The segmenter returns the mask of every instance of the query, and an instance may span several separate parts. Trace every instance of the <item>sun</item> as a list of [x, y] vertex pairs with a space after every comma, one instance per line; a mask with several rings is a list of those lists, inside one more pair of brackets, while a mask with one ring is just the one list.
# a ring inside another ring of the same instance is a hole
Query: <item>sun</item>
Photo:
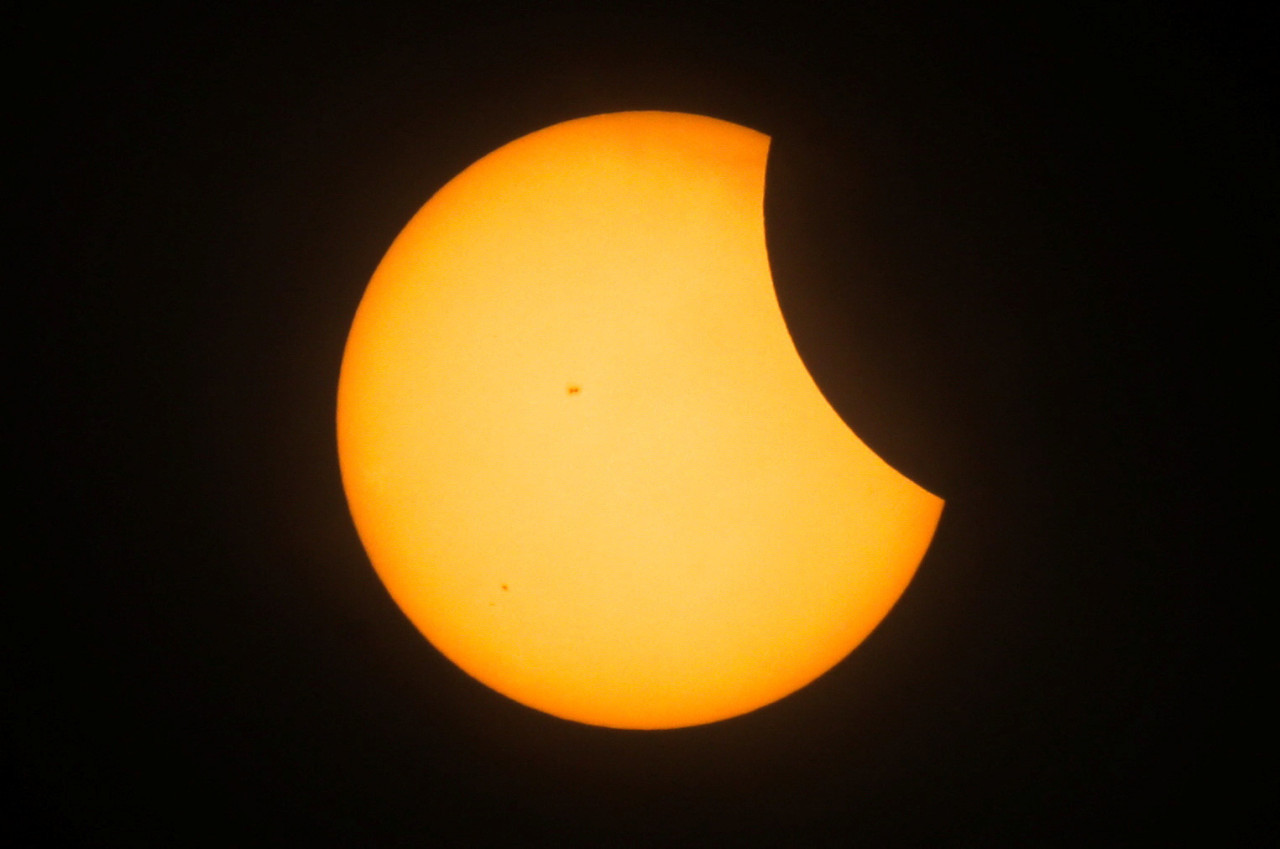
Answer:
[[371, 279], [351, 328], [339, 379], [338, 444], [344, 487], [360, 538], [391, 597], [431, 643], [473, 677], [523, 704], [569, 720], [620, 728], [669, 728], [717, 721], [767, 705], [809, 683], [851, 652], [883, 618], [908, 585], [932, 538], [943, 503], [877, 458], [828, 404], [797, 355], [775, 296], [765, 244], [763, 195], [768, 136], [709, 117], [667, 112], [624, 112], [571, 120], [522, 137], [482, 158], [437, 192], [400, 233]]

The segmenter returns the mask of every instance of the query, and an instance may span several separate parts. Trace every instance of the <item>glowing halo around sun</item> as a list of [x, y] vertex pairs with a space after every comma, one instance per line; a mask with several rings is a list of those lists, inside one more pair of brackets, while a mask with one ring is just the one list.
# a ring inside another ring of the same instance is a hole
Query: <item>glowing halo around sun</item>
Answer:
[[880, 622], [908, 585], [932, 538], [943, 502], [890, 468], [859, 440], [824, 399], [793, 346], [775, 296], [765, 245], [763, 202], [768, 136], [724, 121], [681, 113], [627, 112], [571, 120], [525, 136], [485, 156], [442, 188], [407, 224], [376, 269], [351, 327], [338, 384], [338, 446], [344, 487], [361, 541], [392, 598], [432, 644], [474, 678], [521, 703], [569, 720], [621, 728], [653, 729], [697, 725], [746, 713], [796, 691], [841, 661]]

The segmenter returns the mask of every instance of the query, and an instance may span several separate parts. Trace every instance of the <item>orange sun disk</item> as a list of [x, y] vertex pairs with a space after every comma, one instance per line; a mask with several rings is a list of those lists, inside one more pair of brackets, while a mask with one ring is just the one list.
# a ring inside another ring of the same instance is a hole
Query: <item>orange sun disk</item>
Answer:
[[578, 722], [625, 728], [669, 728], [721, 720], [767, 705], [814, 680], [852, 651], [883, 618], [907, 586], [932, 538], [943, 503], [885, 464], [858, 439], [826, 401], [796, 353], [775, 296], [765, 245], [763, 196], [769, 137], [721, 120], [679, 113], [631, 112], [571, 120], [518, 139], [481, 159], [441, 189], [404, 228], [373, 275], [350, 330], [339, 383], [338, 440], [343, 482], [358, 532], [379, 576], [398, 605], [433, 645], [476, 679], [528, 706]]

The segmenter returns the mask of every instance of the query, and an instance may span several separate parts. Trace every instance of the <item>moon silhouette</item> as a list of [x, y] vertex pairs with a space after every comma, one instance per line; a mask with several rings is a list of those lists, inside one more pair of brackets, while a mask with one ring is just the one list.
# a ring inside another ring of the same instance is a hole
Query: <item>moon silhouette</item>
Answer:
[[434, 646], [474, 678], [527, 706], [570, 720], [620, 728], [653, 729], [697, 725], [746, 713], [796, 691], [838, 663], [882, 620], [910, 582], [933, 536], [943, 502], [891, 468], [862, 443], [824, 399], [795, 350], [775, 295], [765, 244], [763, 205], [768, 136], [718, 119], [670, 112], [624, 112], [567, 121], [515, 140], [481, 159], [442, 188], [404, 228], [373, 275], [350, 330], [339, 381], [338, 443], [343, 482], [358, 533], [381, 580], [402, 611]]

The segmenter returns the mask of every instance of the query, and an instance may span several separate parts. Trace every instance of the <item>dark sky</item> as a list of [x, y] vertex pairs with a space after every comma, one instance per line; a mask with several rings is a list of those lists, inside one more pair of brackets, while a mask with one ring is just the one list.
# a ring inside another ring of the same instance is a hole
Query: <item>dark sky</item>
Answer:
[[[16, 262], [19, 453], [18, 546], [12, 547], [5, 725], [23, 813], [11, 823], [30, 845], [281, 845], [705, 846], [1086, 845], [1180, 838], [1209, 823], [1226, 846], [1260, 835], [1259, 807], [1237, 766], [1250, 683], [1275, 666], [1255, 656], [1261, 466], [1247, 399], [1274, 393], [1258, 286], [1274, 288], [1278, 182], [1274, 66], [1263, 22], [1178, 4], [1118, 2], [1101, 11], [962, 4], [945, 13], [897, 4], [812, 5], [766, 13], [734, 7], [556, 12], [324, 3], [293, 17], [210, 3], [208, 13], [46, 13], [12, 33], [31, 58], [15, 86]], [[509, 702], [458, 672], [419, 636], [386, 595], [361, 550], [341, 494], [333, 432], [336, 379], [347, 328], [369, 276], [400, 227], [450, 176], [504, 142], [564, 119], [629, 108], [689, 111], [736, 121], [773, 136], [765, 214], [778, 292], [798, 347], [830, 401], [872, 448], [949, 501], [934, 544], [904, 598], [864, 646], [816, 683], [772, 707], [712, 726], [658, 733], [608, 731], [560, 721]]]

